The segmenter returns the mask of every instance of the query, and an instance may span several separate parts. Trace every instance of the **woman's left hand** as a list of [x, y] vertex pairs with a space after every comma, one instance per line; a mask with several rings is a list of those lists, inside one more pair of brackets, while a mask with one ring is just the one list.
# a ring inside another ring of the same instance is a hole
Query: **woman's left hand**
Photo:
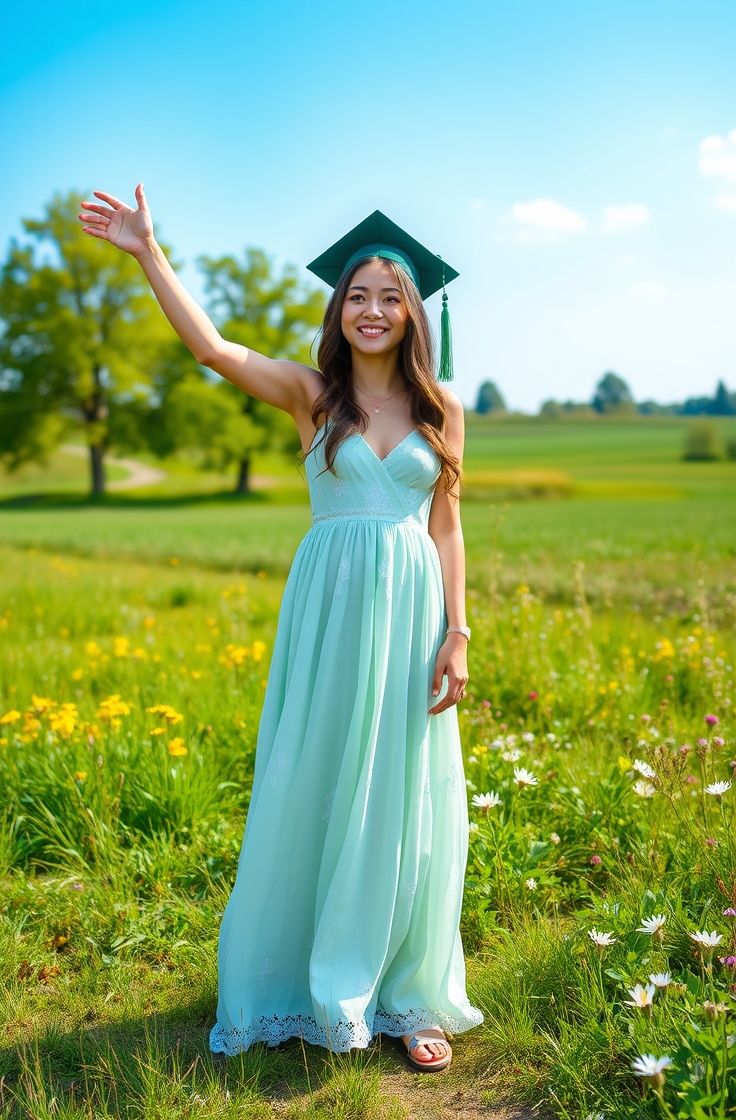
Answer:
[[439, 695], [444, 674], [448, 679], [448, 688], [445, 697], [437, 704], [429, 710], [429, 714], [436, 715], [458, 702], [465, 694], [465, 687], [469, 678], [467, 663], [467, 639], [459, 633], [450, 633], [440, 648], [437, 655], [432, 683], [432, 694]]

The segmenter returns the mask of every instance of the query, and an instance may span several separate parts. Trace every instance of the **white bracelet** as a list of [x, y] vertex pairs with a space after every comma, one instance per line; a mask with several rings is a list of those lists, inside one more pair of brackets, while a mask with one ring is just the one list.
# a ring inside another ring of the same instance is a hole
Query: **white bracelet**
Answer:
[[471, 636], [471, 631], [469, 627], [465, 626], [458, 627], [448, 627], [445, 633], [457, 632], [463, 634], [469, 641]]

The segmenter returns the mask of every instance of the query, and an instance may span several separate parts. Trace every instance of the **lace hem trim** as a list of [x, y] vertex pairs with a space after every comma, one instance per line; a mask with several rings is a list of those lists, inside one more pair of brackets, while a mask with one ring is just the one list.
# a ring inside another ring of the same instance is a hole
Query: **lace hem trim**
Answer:
[[378, 1008], [374, 1014], [372, 1031], [364, 1018], [356, 1022], [340, 1019], [325, 1027], [317, 1023], [313, 1017], [308, 1015], [274, 1016], [261, 1016], [248, 1027], [226, 1029], [218, 1023], [210, 1030], [209, 1043], [211, 1052], [233, 1056], [259, 1041], [265, 1041], [272, 1048], [289, 1038], [301, 1035], [306, 1042], [324, 1047], [336, 1052], [346, 1052], [353, 1048], [366, 1049], [380, 1032], [395, 1037], [437, 1025], [450, 1034], [458, 1034], [482, 1023], [485, 1017], [478, 1009], [470, 1007], [466, 1017], [453, 1017], [442, 1012], [423, 1009], [413, 1009], [403, 1014], [390, 1014]]

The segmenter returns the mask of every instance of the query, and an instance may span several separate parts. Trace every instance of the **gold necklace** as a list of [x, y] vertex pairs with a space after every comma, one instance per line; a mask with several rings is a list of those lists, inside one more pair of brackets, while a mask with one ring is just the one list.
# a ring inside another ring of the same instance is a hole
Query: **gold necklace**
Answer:
[[[403, 390], [405, 386], [402, 385], [395, 393], [386, 398], [380, 402], [381, 405]], [[375, 406], [375, 399], [366, 392], [356, 385], [355, 387], [372, 401]], [[380, 407], [375, 407], [373, 408], [374, 413], [380, 413]]]

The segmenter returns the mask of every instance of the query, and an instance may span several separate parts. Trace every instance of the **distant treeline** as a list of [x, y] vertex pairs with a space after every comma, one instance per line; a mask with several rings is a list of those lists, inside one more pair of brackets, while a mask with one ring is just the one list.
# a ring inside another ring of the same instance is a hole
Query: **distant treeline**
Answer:
[[[635, 402], [629, 386], [619, 375], [609, 371], [604, 374], [597, 384], [589, 402], [546, 400], [539, 409], [539, 415], [553, 419], [578, 418], [591, 418], [598, 415], [631, 416], [639, 414], [650, 416], [736, 416], [736, 393], [729, 392], [723, 381], [719, 381], [713, 397], [706, 396], [690, 398], [681, 403], [663, 404], [650, 400]], [[486, 380], [479, 388], [475, 411], [481, 415], [490, 413], [501, 414], [508, 412], [503, 396], [494, 382]]]

